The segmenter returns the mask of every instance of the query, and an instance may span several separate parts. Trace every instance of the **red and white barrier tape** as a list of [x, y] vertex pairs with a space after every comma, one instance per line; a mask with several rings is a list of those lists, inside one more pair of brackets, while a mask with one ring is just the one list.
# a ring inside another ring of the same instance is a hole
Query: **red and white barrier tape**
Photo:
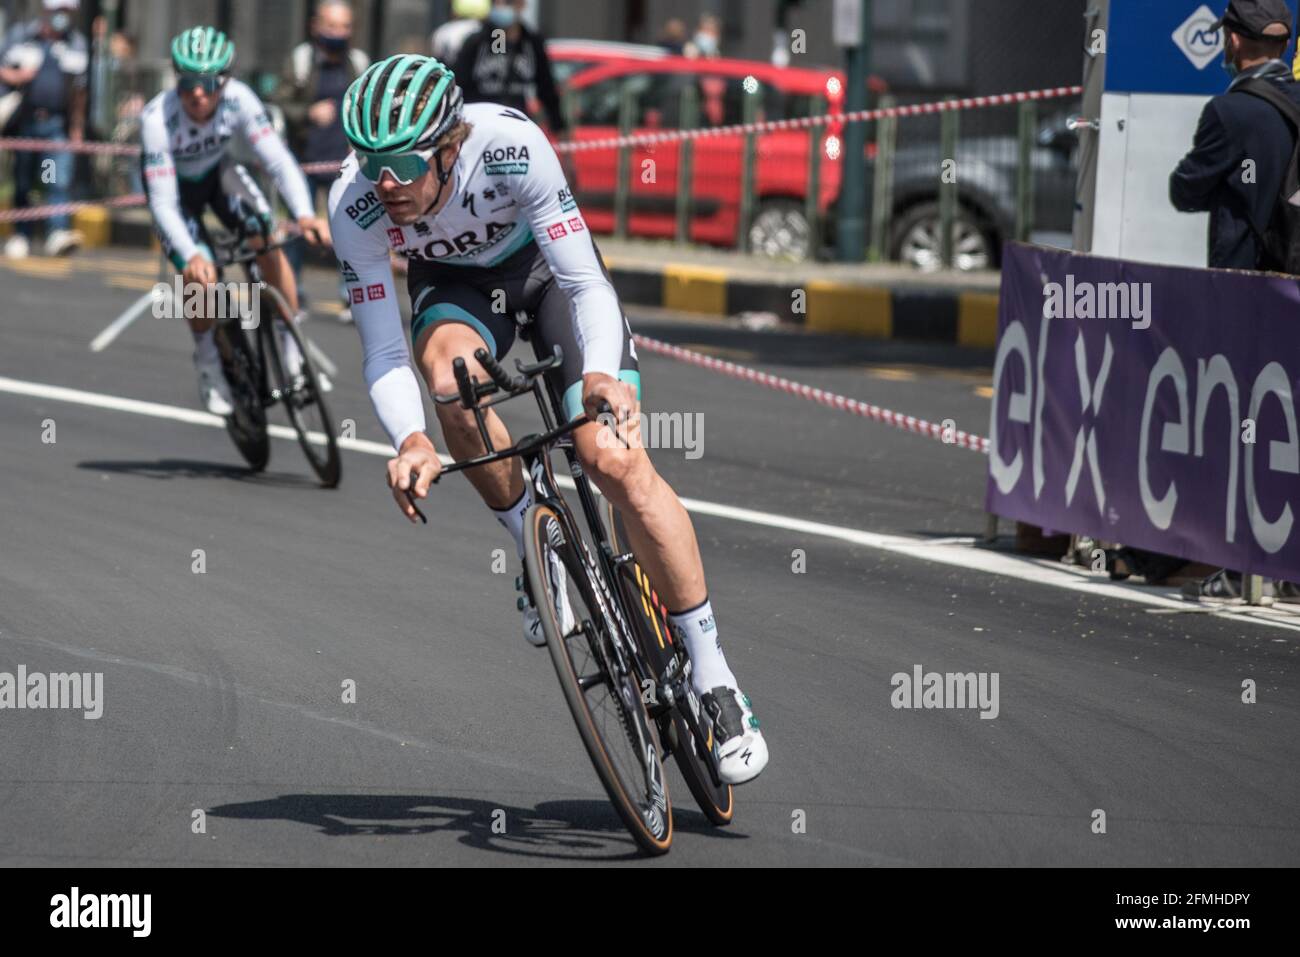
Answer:
[[[796, 118], [724, 126], [671, 130], [583, 141], [569, 141], [556, 144], [556, 152], [572, 152], [640, 145], [649, 145], [677, 141], [816, 127], [835, 123], [862, 122], [885, 118], [897, 118], [967, 110], [1082, 95], [1082, 85], [972, 97], [952, 100]], [[139, 155], [141, 149], [136, 145], [10, 137], [0, 137], [0, 150], [80, 153], [107, 155]], [[304, 164], [303, 172], [331, 172], [340, 168], [338, 161]]]
[[79, 201], [18, 209], [0, 210], [0, 222], [14, 222], [38, 220], [71, 213], [81, 209], [110, 207], [117, 208], [139, 206], [145, 205], [146, 200], [143, 194], [131, 194], [111, 199], [94, 201]]
[[809, 386], [634, 333], [633, 338], [638, 348], [675, 359], [815, 402], [819, 404], [974, 451], [987, 454], [989, 446], [987, 438], [906, 415]]
[[657, 144], [678, 141], [817, 127], [837, 122], [843, 123], [943, 113], [1081, 95], [1083, 86], [1073, 86], [978, 97], [799, 118], [691, 129], [668, 130], [660, 133], [638, 134], [594, 140], [565, 142], [556, 145], [556, 152], [572, 152], [628, 146]]

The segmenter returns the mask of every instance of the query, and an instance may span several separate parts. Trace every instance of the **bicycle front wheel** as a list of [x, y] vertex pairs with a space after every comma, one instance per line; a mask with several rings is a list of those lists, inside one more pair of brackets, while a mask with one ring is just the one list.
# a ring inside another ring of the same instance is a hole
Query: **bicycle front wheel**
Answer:
[[[298, 437], [299, 443], [310, 466], [324, 487], [331, 488], [338, 486], [341, 476], [341, 460], [332, 421], [319, 386], [319, 377], [282, 294], [275, 287], [268, 284], [262, 290], [263, 319], [261, 327], [273, 381], [273, 397], [280, 401]], [[289, 376], [277, 329], [284, 329], [302, 358], [298, 376]]]
[[256, 352], [237, 321], [219, 322], [214, 333], [226, 378], [231, 390], [234, 411], [226, 417], [226, 429], [235, 445], [253, 471], [262, 471], [269, 461], [270, 447], [262, 388], [263, 376]]
[[[588, 565], [581, 542], [573, 539], [557, 512], [547, 504], [535, 504], [525, 517], [525, 572], [538, 609], [551, 658], [578, 731], [606, 793], [637, 844], [649, 854], [667, 853], [672, 841], [672, 818], [662, 765], [636, 676], [628, 666], [631, 636], [621, 632], [622, 625], [595, 577], [600, 572]], [[570, 613], [565, 616], [559, 608], [553, 583], [562, 575]]]

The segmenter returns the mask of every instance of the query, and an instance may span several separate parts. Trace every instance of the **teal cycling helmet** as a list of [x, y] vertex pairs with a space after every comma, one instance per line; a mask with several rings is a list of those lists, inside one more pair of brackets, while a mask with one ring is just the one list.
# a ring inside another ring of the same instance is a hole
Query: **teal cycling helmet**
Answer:
[[171, 46], [172, 62], [177, 72], [184, 74], [223, 74], [229, 71], [235, 52], [234, 45], [223, 32], [213, 27], [197, 26], [181, 33], [173, 39]]
[[461, 119], [463, 96], [451, 70], [433, 57], [418, 55], [395, 55], [371, 65], [347, 89], [343, 102], [342, 119], [345, 136], [356, 150], [368, 153], [401, 153], [429, 149]]

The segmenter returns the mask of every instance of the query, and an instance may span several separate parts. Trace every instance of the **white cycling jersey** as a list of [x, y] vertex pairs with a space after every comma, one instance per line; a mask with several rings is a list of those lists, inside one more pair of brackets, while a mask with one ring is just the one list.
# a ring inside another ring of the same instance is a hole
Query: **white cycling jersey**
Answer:
[[583, 371], [618, 376], [624, 347], [624, 320], [617, 296], [605, 273], [552, 146], [541, 129], [519, 112], [497, 104], [479, 103], [464, 107], [464, 119], [474, 127], [459, 153], [445, 188], [452, 193], [439, 213], [400, 227], [393, 224], [369, 180], [360, 174], [355, 156], [350, 154], [329, 194], [330, 231], [363, 346], [365, 377], [376, 412], [396, 448], [413, 432], [425, 430], [422, 395], [410, 363], [389, 257], [390, 252], [447, 265], [492, 267], [535, 241], [558, 285], [569, 297], [575, 337], [583, 352]]
[[247, 85], [231, 77], [222, 85], [217, 108], [208, 123], [198, 124], [185, 113], [175, 88], [158, 93], [144, 108], [140, 117], [143, 164], [152, 216], [176, 255], [187, 262], [200, 248], [189, 233], [181, 207], [178, 180], [199, 180], [220, 164], [234, 135], [242, 137], [272, 177], [294, 218], [315, 215], [302, 171], [272, 127], [262, 102]]

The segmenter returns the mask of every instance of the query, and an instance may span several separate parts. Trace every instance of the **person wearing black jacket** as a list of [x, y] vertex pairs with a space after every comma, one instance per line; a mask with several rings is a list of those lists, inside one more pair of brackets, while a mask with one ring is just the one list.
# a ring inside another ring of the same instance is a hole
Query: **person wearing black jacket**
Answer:
[[1207, 266], [1250, 270], [1279, 268], [1264, 255], [1262, 237], [1270, 223], [1286, 171], [1296, 147], [1296, 133], [1277, 108], [1257, 96], [1241, 91], [1242, 84], [1259, 77], [1276, 84], [1287, 96], [1300, 105], [1300, 85], [1292, 80], [1291, 69], [1282, 59], [1292, 32], [1291, 12], [1284, 0], [1232, 0], [1219, 23], [1224, 31], [1224, 66], [1234, 78], [1225, 93], [1211, 99], [1202, 112], [1192, 148], [1170, 176], [1170, 200], [1179, 211], [1210, 213]]
[[529, 29], [521, 20], [522, 0], [495, 0], [482, 28], [466, 40], [452, 69], [466, 102], [494, 102], [525, 112], [529, 94], [533, 89], [545, 110], [552, 134], [562, 134], [566, 127], [543, 36]]

